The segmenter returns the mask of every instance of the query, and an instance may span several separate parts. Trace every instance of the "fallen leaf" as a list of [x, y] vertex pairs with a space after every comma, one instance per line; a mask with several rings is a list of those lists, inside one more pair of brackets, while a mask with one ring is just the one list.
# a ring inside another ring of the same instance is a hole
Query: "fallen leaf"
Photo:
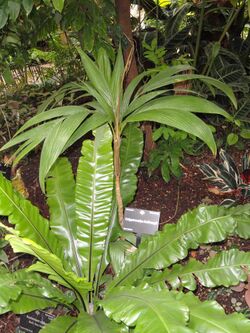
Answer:
[[29, 195], [28, 190], [27, 190], [23, 181], [20, 168], [16, 170], [16, 172], [15, 177], [11, 179], [13, 187], [25, 198], [28, 198]]
[[210, 250], [209, 253], [209, 257], [211, 258], [216, 257], [214, 256], [218, 253], [216, 251], [212, 250]]
[[245, 294], [245, 300], [249, 308], [250, 308], [250, 289], [248, 289]]
[[197, 254], [196, 251], [191, 251], [190, 253], [191, 257], [196, 258]]
[[242, 292], [245, 288], [246, 284], [245, 286], [245, 283], [242, 282], [240, 283], [236, 286], [231, 287], [231, 290], [238, 292]]

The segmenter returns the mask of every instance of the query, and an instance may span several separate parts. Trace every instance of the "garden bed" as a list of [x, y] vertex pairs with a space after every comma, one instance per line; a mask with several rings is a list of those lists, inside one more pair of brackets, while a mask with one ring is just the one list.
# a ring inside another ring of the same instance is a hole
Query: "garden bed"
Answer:
[[[204, 162], [209, 163], [213, 160], [213, 156], [208, 151], [204, 151], [200, 156], [196, 157], [187, 156], [183, 163], [183, 175], [179, 180], [172, 178], [169, 183], [165, 183], [157, 173], [152, 175], [149, 179], [146, 168], [141, 168], [138, 175], [138, 189], [136, 197], [131, 206], [138, 208], [161, 211], [160, 228], [166, 223], [175, 223], [184, 212], [197, 206], [202, 203], [209, 204], [218, 204], [225, 198], [208, 192], [208, 183], [202, 180], [202, 175], [197, 166]], [[235, 311], [242, 312], [249, 316], [249, 308], [245, 300], [245, 294], [247, 290], [247, 283], [241, 284], [237, 287], [208, 289], [198, 284], [197, 294], [201, 300], [214, 299], [218, 301], [223, 307], [227, 313], [231, 313]], [[20, 169], [25, 185], [29, 194], [29, 198], [40, 210], [45, 217], [48, 217], [48, 209], [38, 183], [39, 154], [34, 154], [22, 162]], [[250, 240], [243, 240], [236, 237], [232, 237], [223, 242], [217, 244], [202, 246], [196, 251], [190, 251], [189, 256], [205, 262], [223, 249], [237, 248], [243, 251], [250, 251]], [[19, 317], [12, 314], [7, 314], [0, 317], [0, 333], [14, 333], [19, 321]], [[14, 260], [15, 256], [9, 248], [7, 252], [11, 260], [10, 265], [18, 265], [19, 268], [30, 264], [32, 259], [27, 257], [27, 255]], [[70, 159], [75, 170], [80, 152], [80, 143], [67, 152], [67, 155]], [[232, 156], [240, 166], [241, 157], [243, 152], [232, 150]]]

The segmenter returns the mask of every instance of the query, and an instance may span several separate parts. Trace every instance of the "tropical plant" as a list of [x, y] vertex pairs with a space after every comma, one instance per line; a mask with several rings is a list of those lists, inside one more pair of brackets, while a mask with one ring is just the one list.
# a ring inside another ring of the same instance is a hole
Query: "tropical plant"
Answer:
[[[112, 225], [110, 218], [112, 208], [113, 184], [113, 161], [112, 136], [107, 126], [96, 129], [94, 141], [84, 141], [75, 181], [69, 162], [66, 158], [59, 159], [50, 172], [46, 186], [50, 211], [50, 222], [38, 214], [38, 209], [13, 189], [10, 182], [0, 175], [0, 214], [9, 217], [9, 221], [16, 229], [1, 225], [7, 233], [6, 237], [15, 252], [27, 253], [37, 258], [37, 261], [27, 268], [10, 273], [4, 266], [0, 267], [0, 313], [11, 311], [19, 314], [62, 304], [69, 312], [57, 317], [42, 329], [41, 333], [55, 332], [59, 333], [122, 332], [170, 332], [196, 332], [201, 333], [212, 331], [234, 333], [249, 333], [250, 323], [242, 314], [226, 315], [220, 306], [214, 301], [201, 302], [191, 292], [183, 293], [181, 289], [196, 290], [196, 278], [203, 285], [209, 287], [235, 285], [247, 279], [247, 271], [250, 266], [250, 254], [234, 249], [222, 252], [205, 264], [192, 259], [184, 266], [176, 263], [187, 257], [189, 249], [196, 249], [200, 244], [223, 241], [227, 236], [235, 234], [246, 239], [250, 236], [249, 219], [249, 205], [231, 208], [203, 205], [183, 215], [177, 224], [166, 225], [163, 230], [152, 236], [144, 237], [139, 247], [131, 254], [131, 245], [124, 238], [112, 243], [110, 238]], [[114, 269], [113, 275], [107, 280], [103, 274], [109, 262]], [[125, 172], [130, 164], [124, 164]], [[163, 282], [168, 280], [168, 285]]]
[[[161, 71], [153, 70], [144, 72], [137, 76], [124, 91], [123, 84], [130, 62], [125, 65], [120, 48], [112, 71], [112, 65], [106, 51], [101, 49], [95, 62], [80, 49], [79, 52], [89, 81], [81, 83], [70, 84], [64, 87], [53, 97], [45, 103], [45, 107], [51, 106], [62, 99], [66, 93], [79, 92], [83, 93], [87, 101], [81, 106], [65, 106], [51, 109], [40, 113], [26, 122], [15, 135], [16, 136], [1, 149], [6, 149], [18, 144], [22, 143], [16, 152], [16, 163], [39, 144], [44, 142], [41, 153], [39, 176], [40, 184], [44, 192], [44, 181], [49, 171], [61, 153], [88, 132], [104, 124], [109, 124], [112, 130], [114, 145], [114, 169], [116, 182], [117, 200], [119, 211], [119, 220], [122, 225], [123, 218], [122, 197], [120, 191], [120, 180], [121, 176], [120, 161], [120, 153], [121, 139], [128, 124], [143, 121], [154, 121], [183, 130], [196, 136], [206, 143], [212, 151], [216, 153], [216, 145], [211, 130], [195, 113], [219, 114], [225, 117], [230, 117], [226, 112], [216, 105], [209, 101], [193, 95], [178, 96], [170, 95], [173, 90], [172, 84], [189, 80], [198, 79], [207, 84], [222, 90], [236, 106], [236, 101], [231, 89], [225, 84], [211, 78], [194, 74], [180, 74], [184, 71], [190, 69], [190, 65], [173, 66]], [[149, 76], [148, 80], [138, 88], [143, 79]]]
[[239, 195], [245, 198], [250, 195], [250, 157], [249, 153], [245, 153], [242, 159], [242, 171], [240, 172], [236, 164], [230, 155], [221, 148], [219, 155], [220, 155], [221, 163], [217, 165], [216, 163], [212, 163], [211, 165], [207, 164], [200, 165], [199, 167], [201, 171], [206, 177], [203, 179], [210, 181], [213, 186], [210, 189], [211, 192], [218, 194], [230, 194]]
[[184, 152], [190, 155], [195, 155], [201, 147], [200, 143], [197, 142], [198, 140], [190, 134], [179, 130], [175, 130], [169, 127], [161, 125], [160, 127], [153, 131], [153, 139], [156, 143], [156, 147], [150, 152], [149, 160], [144, 164], [148, 169], [149, 175], [151, 176], [154, 170], [160, 167], [162, 176], [165, 181], [168, 182], [172, 175], [178, 178], [182, 175], [182, 169], [180, 164], [184, 157]]

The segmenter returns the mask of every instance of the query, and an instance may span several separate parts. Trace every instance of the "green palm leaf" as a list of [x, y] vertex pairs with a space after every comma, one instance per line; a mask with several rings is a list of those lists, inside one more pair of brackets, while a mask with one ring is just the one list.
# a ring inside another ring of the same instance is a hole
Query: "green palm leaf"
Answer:
[[29, 128], [40, 123], [53, 119], [62, 117], [66, 117], [74, 115], [78, 113], [85, 113], [90, 111], [85, 108], [86, 107], [80, 106], [61, 106], [63, 107], [59, 107], [43, 112], [39, 113], [30, 119], [16, 132], [15, 137], [20, 133], [23, 132]]
[[108, 118], [106, 114], [104, 112], [103, 114], [99, 113], [96, 112], [83, 122], [73, 134], [67, 143], [64, 148], [64, 151], [68, 148], [74, 143], [87, 133], [92, 130], [94, 130], [102, 125], [110, 122], [112, 118]]
[[121, 145], [120, 151], [121, 161], [121, 190], [124, 207], [133, 200], [137, 187], [137, 178], [136, 174], [138, 170], [141, 161], [143, 149], [143, 145], [144, 141], [143, 138], [143, 134], [140, 128], [138, 128], [138, 124], [130, 124], [124, 129]]
[[9, 148], [13, 147], [13, 146], [25, 141], [28, 140], [32, 141], [32, 140], [40, 138], [40, 142], [42, 142], [45, 138], [47, 134], [47, 131], [55, 124], [56, 120], [51, 121], [51, 122], [40, 125], [37, 127], [33, 128], [18, 135], [13, 138], [2, 147], [1, 150], [9, 149]]
[[[187, 112], [180, 109], [170, 109], [166, 106], [164, 110], [162, 109], [153, 109], [149, 111], [143, 111], [139, 113], [132, 114], [125, 119], [125, 124], [129, 122], [148, 121], [152, 121], [171, 126], [192, 134], [199, 138], [206, 143], [213, 153], [216, 154], [216, 144], [213, 137], [211, 130], [202, 120], [190, 112]], [[202, 107], [202, 102], [199, 106]]]
[[81, 269], [81, 262], [79, 257], [76, 234], [75, 213], [75, 181], [71, 165], [67, 158], [60, 158], [55, 164], [50, 173], [46, 185], [47, 199], [50, 211], [50, 222], [51, 232], [56, 235], [64, 251], [64, 258], [69, 262], [69, 266], [78, 276], [82, 276]]
[[180, 95], [172, 95], [158, 98], [143, 104], [140, 108], [134, 108], [136, 114], [143, 112], [154, 110], [167, 110], [169, 109], [176, 110], [176, 112], [182, 111], [189, 112], [209, 114], [216, 114], [221, 115], [227, 119], [231, 119], [230, 115], [220, 107], [216, 105], [216, 104], [202, 98], [196, 96]]
[[127, 288], [121, 287], [115, 289], [101, 304], [107, 316], [118, 322], [123, 322], [128, 326], [134, 327], [134, 333], [144, 332], [153, 333], [161, 332], [174, 333], [190, 333], [194, 332], [187, 327], [189, 316], [189, 309], [184, 303], [176, 299], [172, 293], [166, 290], [157, 293], [154, 289]]
[[155, 235], [147, 237], [141, 244], [138, 250], [133, 254], [129, 256], [119, 274], [110, 284], [108, 288], [108, 292], [117, 286], [121, 285], [132, 284], [143, 277], [144, 270], [149, 268], [162, 269], [167, 267], [181, 259], [186, 257], [190, 248], [197, 248], [200, 243], [206, 243], [222, 241], [229, 235], [233, 233], [236, 226], [236, 222], [232, 216], [231, 212], [224, 207], [210, 206], [204, 206], [202, 205], [192, 211], [183, 215], [176, 225], [166, 225], [163, 230]]
[[59, 245], [57, 239], [50, 233], [49, 228], [49, 224], [48, 220], [42, 217], [39, 213], [38, 208], [32, 205], [29, 201], [25, 199], [18, 193], [13, 189], [11, 182], [5, 179], [1, 173], [0, 176], [0, 214], [4, 216], [8, 216], [10, 224], [15, 224], [16, 231], [19, 231], [22, 237], [28, 237], [49, 251], [55, 254], [61, 258], [63, 257], [62, 253], [62, 249]]
[[77, 238], [79, 242], [79, 250], [83, 263], [83, 271], [88, 280], [92, 282], [98, 264], [101, 258], [104, 248], [106, 234], [109, 223], [109, 219], [111, 207], [113, 184], [113, 164], [112, 137], [108, 126], [101, 127], [96, 130], [94, 143], [88, 140], [83, 143], [82, 153], [83, 157], [80, 158], [76, 181], [76, 193], [75, 197], [76, 207], [77, 229]]
[[39, 170], [39, 179], [40, 185], [44, 193], [45, 189], [44, 183], [47, 175], [52, 166], [56, 160], [63, 151], [65, 146], [72, 135], [89, 113], [90, 112], [86, 111], [68, 117], [64, 120], [59, 120], [51, 128], [46, 138], [41, 152], [41, 156]]
[[105, 75], [100, 71], [98, 67], [93, 60], [91, 60], [89, 56], [86, 55], [82, 50], [78, 48], [78, 51], [80, 55], [83, 65], [88, 77], [91, 82], [93, 86], [98, 92], [99, 94], [105, 98], [106, 102], [110, 105], [112, 105], [112, 98], [110, 89], [108, 84], [105, 78]]
[[235, 108], [237, 108], [237, 103], [236, 98], [231, 87], [226, 84], [225, 83], [213, 78], [206, 76], [195, 74], [183, 74], [171, 76], [166, 76], [166, 75], [165, 71], [161, 71], [160, 73], [156, 75], [142, 88], [142, 92], [144, 93], [164, 87], [164, 86], [190, 80], [197, 79], [203, 82], [209, 86], [212, 86], [218, 89], [224, 93], [231, 101]]
[[197, 286], [195, 276], [203, 286], [211, 288], [218, 286], [223, 286], [228, 287], [232, 285], [236, 285], [241, 281], [245, 281], [247, 277], [246, 269], [250, 267], [250, 253], [242, 252], [236, 249], [231, 249], [231, 250], [222, 252], [218, 254], [213, 258], [212, 258], [205, 264], [202, 263], [194, 259], [190, 259], [188, 263], [184, 266], [179, 264], [174, 265], [171, 270], [168, 270], [155, 276], [154, 282], [158, 281], [167, 280], [173, 288], [178, 288], [182, 286], [191, 290], [195, 290]]

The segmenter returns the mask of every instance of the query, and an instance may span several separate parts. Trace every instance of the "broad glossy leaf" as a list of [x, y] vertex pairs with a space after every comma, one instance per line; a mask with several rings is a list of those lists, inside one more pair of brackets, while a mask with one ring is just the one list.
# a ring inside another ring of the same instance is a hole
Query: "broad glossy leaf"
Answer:
[[49, 228], [49, 224], [48, 220], [44, 218], [40, 215], [37, 207], [32, 205], [29, 201], [25, 199], [18, 193], [13, 189], [11, 182], [4, 178], [2, 174], [0, 174], [0, 214], [4, 216], [8, 216], [10, 224], [15, 224], [16, 231], [19, 231], [22, 237], [28, 237], [42, 246], [52, 253], [62, 257], [62, 249], [59, 245], [56, 238], [50, 233]]
[[180, 294], [176, 297], [181, 300], [189, 307], [190, 311], [190, 318], [189, 327], [198, 333], [240, 333], [248, 333], [250, 330], [250, 322], [243, 314], [239, 314], [235, 313], [230, 315], [226, 315], [222, 307], [218, 303], [214, 301], [210, 301], [202, 302], [196, 297], [191, 293], [185, 294]]
[[235, 232], [237, 235], [245, 239], [249, 239], [250, 237], [250, 204], [245, 204], [247, 205], [240, 205], [231, 208], [232, 213], [237, 223], [237, 226]]
[[32, 311], [39, 309], [44, 309], [50, 307], [55, 307], [59, 304], [69, 305], [75, 299], [71, 297], [63, 294], [61, 290], [57, 288], [47, 279], [41, 277], [40, 274], [34, 273], [29, 273], [25, 270], [21, 270], [14, 273], [16, 280], [17, 285], [21, 286], [22, 292], [17, 300], [13, 300], [11, 303], [11, 311], [18, 314], [26, 313]]
[[5, 7], [1, 7], [0, 10], [0, 29], [2, 29], [4, 27], [8, 20], [8, 15], [7, 8]]
[[109, 250], [110, 262], [115, 273], [116, 274], [118, 274], [123, 265], [125, 258], [126, 254], [127, 256], [127, 251], [132, 247], [131, 243], [130, 243], [125, 240], [122, 239], [118, 239], [113, 242], [110, 242], [109, 246]]
[[[201, 263], [201, 262], [191, 258], [186, 265], [175, 264], [171, 269], [159, 274], [175, 288], [182, 286], [191, 290], [195, 290], [197, 286], [195, 276], [203, 286], [211, 288], [218, 286], [223, 286], [228, 287], [232, 285], [236, 285], [247, 279], [247, 274], [246, 269], [250, 267], [250, 253], [245, 252], [234, 249], [221, 252], [214, 257], [208, 260], [206, 264]], [[155, 280], [160, 281], [160, 276]]]
[[[148, 111], [132, 114], [126, 118], [125, 123], [129, 122], [148, 121], [153, 121], [170, 126], [174, 127], [196, 136], [206, 143], [211, 150], [215, 155], [216, 151], [216, 144], [213, 137], [211, 130], [202, 120], [195, 115], [190, 112], [183, 111], [182, 109], [172, 108], [168, 109], [167, 105], [164, 110], [162, 109], [153, 109]], [[199, 106], [202, 107], [202, 102], [200, 101], [201, 105]]]
[[64, 268], [61, 260], [56, 256], [48, 251], [29, 239], [25, 238], [21, 238], [17, 236], [13, 235], [7, 235], [6, 238], [10, 243], [12, 247], [14, 252], [21, 252], [25, 253], [30, 254], [38, 258], [42, 262], [38, 262], [27, 269], [27, 271], [35, 271], [47, 274], [49, 275], [49, 279], [53, 280], [65, 286], [70, 289], [72, 289], [77, 292], [78, 295], [81, 295], [86, 292], [90, 288], [90, 284], [86, 282], [86, 279], [77, 277], [73, 272], [67, 272]]
[[64, 5], [64, 0], [52, 0], [52, 2], [56, 10], [59, 10], [57, 11], [62, 12]]
[[50, 211], [50, 222], [51, 232], [56, 235], [64, 251], [64, 256], [72, 270], [79, 276], [81, 276], [81, 263], [79, 257], [76, 234], [75, 211], [75, 181], [71, 165], [67, 158], [60, 158], [55, 164], [49, 174], [46, 184], [47, 199]]
[[86, 112], [82, 112], [68, 117], [64, 120], [59, 120], [50, 130], [45, 140], [41, 153], [40, 163], [39, 170], [39, 180], [41, 188], [45, 193], [45, 188], [44, 184], [46, 176], [56, 160], [64, 150], [65, 146], [72, 135], [82, 122], [87, 116], [89, 112], [87, 110]]
[[115, 289], [101, 304], [107, 316], [118, 322], [123, 322], [128, 326], [135, 327], [134, 332], [137, 333], [146, 332], [155, 333], [159, 332], [178, 333], [191, 333], [194, 332], [187, 327], [189, 317], [189, 308], [181, 302], [175, 299], [174, 294], [166, 290], [165, 291], [157, 292], [153, 289], [129, 288], [120, 287]]
[[76, 327], [75, 333], [89, 333], [91, 332], [96, 333], [120, 333], [125, 332], [123, 329], [123, 325], [120, 325], [106, 317], [104, 313], [101, 311], [99, 311], [95, 313], [97, 314], [91, 315], [84, 313], [80, 314], [80, 315], [77, 322]]
[[143, 138], [143, 134], [141, 130], [138, 126], [138, 124], [128, 124], [124, 131], [120, 149], [121, 169], [121, 192], [124, 206], [127, 206], [134, 198], [135, 193], [137, 188], [137, 178], [136, 174], [138, 170], [141, 161], [143, 149], [143, 145], [144, 141]]
[[159, 232], [152, 236], [148, 236], [141, 244], [136, 252], [128, 257], [118, 276], [109, 284], [108, 291], [119, 285], [132, 284], [143, 277], [145, 269], [162, 269], [167, 267], [181, 259], [185, 258], [188, 253], [188, 249], [197, 248], [200, 243], [208, 243], [222, 241], [229, 235], [233, 233], [236, 226], [236, 223], [229, 210], [224, 207], [212, 206], [206, 206], [202, 205], [183, 215], [176, 225], [166, 225], [161, 233]]
[[95, 133], [95, 138], [94, 142], [89, 140], [85, 141], [82, 148], [82, 156], [79, 162], [76, 183], [76, 192], [75, 196], [77, 225], [77, 237], [79, 244], [79, 251], [83, 264], [83, 271], [88, 280], [92, 282], [98, 264], [103, 253], [107, 230], [108, 229], [112, 198], [113, 188], [113, 163], [112, 136], [109, 127], [105, 126], [97, 129]]
[[29, 15], [33, 7], [33, 0], [22, 0], [22, 3], [27, 15]]
[[19, 14], [21, 5], [20, 2], [21, 1], [15, 0], [9, 0], [8, 3], [8, 9], [10, 18], [12, 21], [16, 21], [17, 18]]
[[15, 276], [8, 271], [4, 267], [0, 267], [0, 314], [6, 313], [7, 312], [11, 310], [11, 306], [10, 305], [12, 300], [17, 300], [20, 295], [22, 291], [22, 288], [18, 285], [17, 285]]
[[77, 322], [77, 318], [76, 317], [64, 316], [60, 316], [54, 319], [48, 324], [40, 330], [40, 333], [75, 333], [75, 327]]

